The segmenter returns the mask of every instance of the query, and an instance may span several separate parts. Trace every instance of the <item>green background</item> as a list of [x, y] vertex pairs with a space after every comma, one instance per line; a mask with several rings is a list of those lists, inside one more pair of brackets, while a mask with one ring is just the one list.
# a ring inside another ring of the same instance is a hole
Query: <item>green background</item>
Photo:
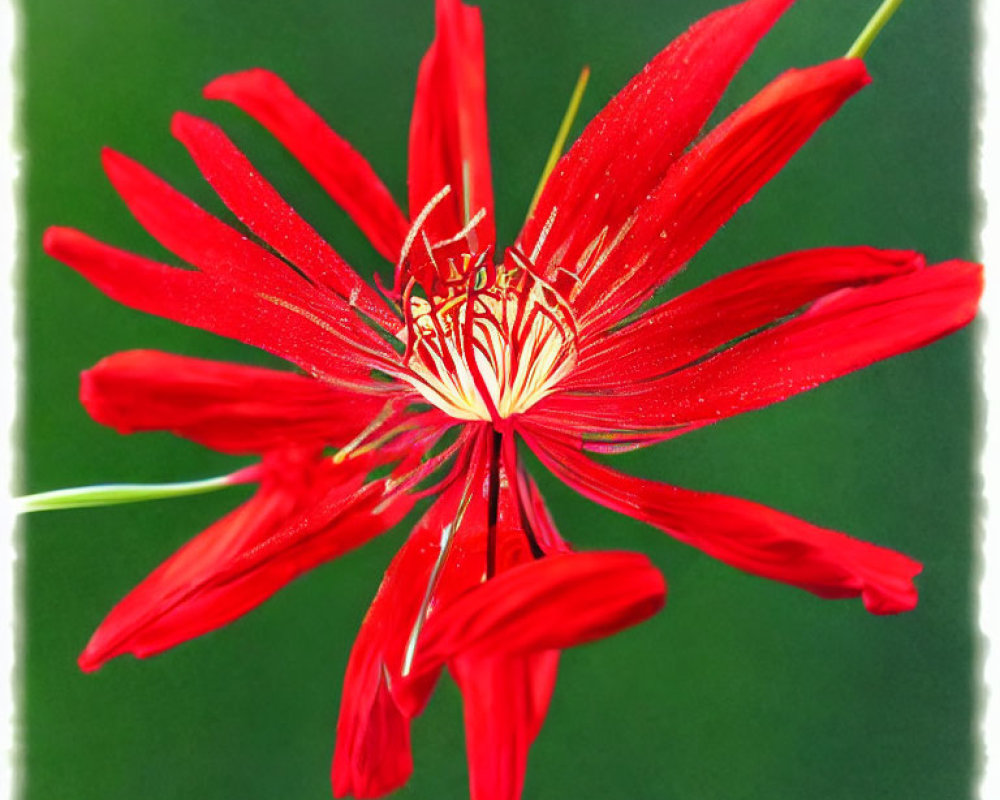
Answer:
[[[924, 561], [919, 608], [903, 617], [872, 618], [857, 601], [832, 602], [738, 573], [648, 528], [589, 504], [547, 476], [538, 476], [564, 534], [582, 548], [640, 548], [663, 569], [671, 589], [665, 612], [623, 635], [566, 653], [550, 716], [529, 762], [526, 798], [959, 798], [971, 796], [975, 766], [971, 542], [976, 491], [969, 331], [774, 407], [616, 461], [621, 468], [690, 487], [742, 495], [908, 553]], [[150, 256], [164, 255], [129, 216], [100, 172], [99, 148], [109, 144], [144, 162], [212, 210], [223, 210], [167, 128], [172, 111], [182, 108], [218, 120], [305, 217], [365, 274], [382, 265], [360, 235], [278, 143], [233, 108], [200, 99], [200, 87], [219, 74], [255, 66], [272, 68], [371, 160], [398, 198], [405, 198], [405, 143], [417, 63], [432, 36], [432, 3], [407, 0], [24, 0], [22, 9], [23, 210], [23, 490], [34, 491], [99, 482], [180, 480], [229, 472], [236, 462], [161, 433], [124, 438], [91, 422], [76, 401], [78, 373], [112, 351], [142, 347], [255, 363], [275, 363], [249, 348], [117, 306], [40, 251], [41, 232], [50, 224], [70, 225]], [[236, 624], [144, 663], [125, 657], [88, 676], [77, 671], [75, 658], [104, 613], [165, 556], [240, 500], [243, 489], [222, 494], [124, 507], [33, 515], [20, 529], [20, 755], [25, 799], [326, 798], [340, 686], [351, 642], [382, 572], [413, 520], [365, 548], [306, 576]], [[695, 260], [682, 285], [785, 251], [828, 243], [920, 248], [933, 260], [973, 256], [970, 187], [970, 10], [967, 2], [905, 3], [867, 60], [874, 79]], [[587, 120], [646, 60], [718, 1], [488, 0], [484, 4], [493, 156], [501, 243], [515, 235], [579, 68], [587, 62], [594, 72], [581, 114]], [[803, 0], [782, 20], [739, 76], [722, 104], [729, 111], [783, 69], [833, 58], [847, 49], [876, 0]], [[462, 797], [466, 774], [459, 694], [447, 681], [414, 729], [415, 773], [400, 797]]]

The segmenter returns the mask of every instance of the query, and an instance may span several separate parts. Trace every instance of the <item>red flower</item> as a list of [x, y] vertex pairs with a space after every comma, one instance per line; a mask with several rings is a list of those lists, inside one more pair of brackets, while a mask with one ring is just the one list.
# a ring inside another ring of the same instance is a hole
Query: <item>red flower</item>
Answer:
[[916, 604], [914, 560], [744, 500], [690, 491], [623, 475], [587, 456], [648, 445], [780, 400], [883, 358], [921, 346], [964, 326], [974, 315], [982, 283], [980, 266], [955, 260], [928, 267], [918, 253], [854, 247], [797, 252], [733, 272], [646, 311], [647, 302], [869, 77], [861, 60], [845, 59], [783, 74], [690, 148], [730, 79], [791, 0], [750, 0], [706, 17], [662, 52], [611, 101], [559, 162], [514, 246], [497, 251], [486, 127], [482, 29], [478, 11], [455, 0], [437, 0], [437, 36], [421, 66], [410, 133], [409, 220], [366, 161], [272, 74], [258, 70], [222, 77], [206, 87], [206, 97], [231, 101], [272, 132], [343, 207], [394, 269], [391, 288], [375, 291], [285, 202], [215, 125], [182, 113], [172, 130], [249, 236], [213, 217], [134, 161], [111, 150], [103, 155], [108, 176], [140, 224], [193, 270], [160, 264], [59, 227], [47, 231], [45, 249], [125, 305], [259, 346], [301, 368], [292, 374], [140, 350], [112, 355], [84, 374], [80, 399], [94, 418], [121, 431], [168, 430], [224, 452], [261, 454], [260, 464], [230, 478], [260, 484], [253, 498], [185, 545], [112, 610], [79, 659], [87, 671], [124, 652], [145, 657], [230, 622], [300, 574], [390, 529], [423, 497], [437, 496], [387, 571], [353, 648], [345, 681], [333, 767], [334, 794], [372, 797], [399, 787], [412, 771], [408, 730], [447, 665], [464, 696], [472, 795], [479, 800], [519, 797], [529, 748], [544, 719], [561, 649], [613, 633], [656, 612], [666, 597], [662, 577], [642, 555], [573, 552], [561, 537], [519, 455], [520, 442], [581, 495], [651, 524], [738, 568], [831, 597], [859, 597], [874, 614], [906, 611]]

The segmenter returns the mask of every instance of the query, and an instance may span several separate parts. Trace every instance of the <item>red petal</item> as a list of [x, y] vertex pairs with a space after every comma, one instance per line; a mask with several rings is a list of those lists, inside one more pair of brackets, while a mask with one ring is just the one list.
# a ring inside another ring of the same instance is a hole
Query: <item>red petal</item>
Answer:
[[391, 262], [396, 261], [408, 229], [407, 221], [385, 186], [364, 158], [339, 136], [277, 76], [265, 70], [256, 69], [220, 77], [209, 84], [204, 91], [205, 98], [228, 100], [259, 122], [287, 148], [348, 214], [380, 253]]
[[612, 238], [679, 157], [704, 124], [731, 79], [765, 33], [790, 4], [792, 0], [752, 0], [716, 12], [699, 21], [662, 51], [595, 117], [551, 174], [540, 200], [518, 243], [525, 254], [532, 254], [554, 209], [558, 210], [534, 261], [546, 277], [554, 277], [559, 267], [575, 264], [589, 243], [607, 226]]
[[[413, 767], [409, 749], [409, 720], [422, 709], [435, 685], [438, 672], [432, 670], [418, 683], [410, 684], [402, 705], [390, 692], [402, 670], [414, 627], [424, 603], [433, 571], [440, 554], [443, 529], [453, 526], [469, 486], [485, 477], [483, 451], [474, 447], [464, 455], [470, 459], [468, 481], [455, 481], [427, 511], [387, 569], [381, 585], [366, 616], [351, 653], [344, 682], [331, 777], [335, 796], [375, 797], [404, 784]], [[482, 573], [481, 563], [471, 565], [471, 573], [460, 563], [460, 581], [464, 587], [478, 580]]]
[[605, 637], [648, 618], [663, 606], [666, 588], [661, 575], [642, 554], [622, 552], [590, 552], [553, 555], [515, 566], [469, 591], [428, 618], [411, 672], [418, 677], [459, 655], [482, 656], [501, 654], [525, 654], [545, 650], [562, 649]]
[[[378, 748], [386, 741], [408, 741], [408, 720], [421, 712], [433, 688], [443, 662], [415, 672], [409, 661], [422, 658], [426, 625], [485, 580], [488, 571], [490, 480], [492, 457], [491, 435], [484, 425], [471, 435], [460, 462], [465, 477], [452, 483], [424, 516], [388, 569], [353, 649], [345, 681], [332, 774], [335, 795], [370, 796], [393, 789], [409, 775], [410, 757], [394, 750], [385, 761]], [[505, 474], [510, 462], [506, 460], [500, 464], [495, 537], [495, 569], [500, 573], [533, 558], [522, 524], [518, 498]], [[533, 739], [542, 722], [555, 675], [554, 656], [531, 658], [533, 676], [530, 681], [532, 715], [525, 722]], [[542, 515], [551, 526], [540, 498], [535, 495], [536, 509], [528, 516], [537, 522]], [[564, 546], [553, 528], [544, 535]]]
[[638, 318], [635, 322], [584, 344], [577, 367], [562, 387], [570, 391], [627, 386], [662, 376], [709, 356], [712, 352], [798, 311], [824, 296], [843, 289], [874, 283], [924, 267], [923, 257], [915, 252], [882, 250], [865, 247], [843, 247], [796, 252], [729, 273], [681, 295]]
[[803, 314], [743, 340], [713, 356], [664, 377], [612, 395], [550, 397], [542, 406], [551, 420], [559, 420], [561, 411], [575, 414], [577, 425], [612, 431], [702, 426], [732, 415], [764, 407], [885, 358], [921, 347], [964, 326], [974, 317], [982, 288], [982, 267], [965, 262], [953, 261], [890, 278], [873, 285], [846, 289], [824, 296]]
[[221, 451], [235, 453], [258, 453], [304, 443], [342, 447], [361, 431], [378, 413], [386, 400], [336, 390], [306, 376], [144, 350], [122, 352], [103, 359], [81, 375], [80, 401], [95, 420], [126, 434], [140, 431], [167, 430]]
[[409, 202], [411, 218], [416, 217], [433, 197], [446, 185], [452, 190], [428, 221], [426, 228], [432, 241], [447, 239], [458, 233], [480, 209], [486, 209], [486, 217], [474, 230], [479, 242], [474, 249], [480, 251], [493, 244], [495, 239], [493, 199], [487, 131], [483, 34], [479, 10], [455, 0], [436, 0], [436, 38], [421, 63], [411, 124], [409, 152]]
[[596, 463], [574, 449], [547, 439], [531, 437], [528, 442], [550, 470], [575, 490], [598, 503], [652, 525], [726, 563], [750, 573], [797, 586], [826, 598], [862, 597], [867, 610], [878, 615], [912, 610], [918, 600], [912, 578], [920, 572], [922, 565], [906, 556], [811, 524], [758, 504], [727, 496], [696, 492], [628, 476]]
[[336, 321], [346, 334], [350, 343], [359, 342], [391, 359], [396, 354], [381, 337], [359, 318], [343, 299], [305, 280], [287, 264], [199, 207], [143, 166], [121, 154], [105, 149], [103, 154], [105, 169], [114, 186], [137, 219], [149, 233], [174, 254], [208, 274], [261, 296], [276, 298], [279, 302], [296, 305], [319, 320]]
[[395, 524], [412, 506], [414, 498], [399, 491], [391, 492], [385, 480], [362, 485], [365, 475], [378, 462], [371, 459], [350, 460], [337, 467], [328, 460], [319, 463], [302, 453], [271, 453], [265, 462], [267, 472], [255, 497], [201, 533], [160, 566], [112, 610], [91, 639], [78, 662], [84, 671], [94, 671], [111, 658], [126, 653], [145, 658], [223, 625], [254, 608], [300, 574], [359, 545]]
[[806, 70], [785, 72], [723, 122], [674, 165], [636, 213], [635, 223], [619, 245], [584, 278], [585, 285], [573, 304], [585, 317], [584, 326], [601, 330], [631, 313], [660, 285], [685, 264], [718, 229], [767, 182], [839, 107], [870, 80], [863, 64], [858, 58], [830, 62]]
[[[380, 352], [359, 352], [359, 345], [352, 339], [354, 322], [329, 304], [322, 317], [279, 296], [264, 295], [247, 286], [237, 286], [204, 273], [170, 267], [109, 246], [72, 229], [49, 228], [43, 242], [47, 253], [75, 269], [111, 298], [127, 306], [248, 343], [286, 359], [333, 384], [351, 386], [361, 391], [376, 386], [369, 377], [373, 368], [395, 369], [395, 359], [386, 359]], [[388, 385], [380, 383], [377, 387], [384, 392]]]
[[299, 216], [267, 181], [263, 179], [246, 158], [217, 126], [191, 115], [179, 113], [174, 115], [172, 128], [174, 135], [186, 146], [205, 177], [239, 219], [270, 246], [283, 255], [309, 278], [332, 289], [392, 333], [396, 333], [403, 324], [375, 291], [362, 280], [312, 227]]
[[471, 800], [518, 800], [521, 796], [529, 749], [544, 720], [555, 681], [560, 651], [550, 650], [524, 656], [460, 657], [451, 662], [451, 671], [462, 692], [464, 709], [470, 782]]

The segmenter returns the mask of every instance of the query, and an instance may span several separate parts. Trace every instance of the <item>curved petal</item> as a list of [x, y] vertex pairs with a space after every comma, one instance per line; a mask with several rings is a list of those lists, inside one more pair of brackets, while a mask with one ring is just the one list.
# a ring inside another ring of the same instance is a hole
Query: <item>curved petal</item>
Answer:
[[383, 408], [385, 399], [336, 390], [315, 379], [303, 375], [137, 349], [108, 356], [81, 375], [80, 400], [88, 412], [98, 422], [125, 434], [141, 431], [166, 430], [218, 450], [231, 453], [257, 453], [302, 444], [343, 446], [358, 434]]
[[648, 312], [626, 326], [595, 338], [582, 346], [577, 366], [560, 389], [584, 391], [627, 387], [665, 375], [689, 365], [738, 340], [779, 322], [823, 297], [839, 290], [872, 284], [925, 267], [923, 256], [911, 251], [879, 250], [867, 247], [831, 247], [791, 253], [725, 274], [681, 295]]
[[[528, 525], [551, 525], [539, 496], [531, 496], [536, 506], [525, 516], [520, 511], [521, 500], [506, 472], [514, 465], [508, 458], [494, 459], [492, 435], [484, 425], [470, 436], [460, 464], [463, 479], [453, 481], [426, 513], [387, 570], [352, 651], [345, 680], [332, 773], [335, 794], [368, 797], [388, 791], [405, 781], [411, 767], [408, 745], [408, 721], [421, 712], [435, 684], [444, 660], [426, 669], [414, 666], [425, 648], [425, 627], [472, 589], [536, 558], [531, 535], [540, 535], [555, 548], [555, 542], [565, 547], [555, 530], [532, 530]], [[531, 676], [523, 674], [512, 691], [528, 690], [531, 696], [523, 698], [523, 707], [533, 709], [529, 717], [520, 720], [533, 740], [542, 722], [555, 677], [555, 657], [530, 657]], [[479, 690], [470, 686], [473, 720]], [[384, 758], [379, 750], [389, 741], [397, 747]], [[491, 491], [495, 474], [496, 492]]]
[[360, 545], [398, 522], [411, 508], [415, 499], [392, 484], [390, 478], [364, 483], [366, 474], [380, 462], [375, 456], [350, 459], [337, 466], [329, 459], [318, 461], [316, 452], [286, 451], [266, 455], [261, 485], [254, 497], [190, 541], [161, 565], [116, 606], [98, 628], [78, 660], [82, 670], [94, 671], [111, 658], [126, 653], [145, 658], [219, 627], [249, 611], [299, 575]]
[[580, 287], [572, 296], [572, 303], [582, 317], [581, 327], [601, 331], [636, 310], [660, 284], [676, 273], [739, 208], [749, 200], [847, 99], [870, 81], [863, 62], [846, 58], [803, 70], [791, 70], [781, 75], [719, 125], [672, 166], [658, 186], [639, 207], [626, 233], [601, 248], [576, 276]]
[[[349, 795], [360, 798], [376, 797], [391, 791], [405, 783], [412, 771], [412, 755], [410, 749], [410, 717], [401, 710], [391, 694], [386, 662], [391, 653], [401, 652], [414, 619], [419, 611], [423, 587], [426, 583], [433, 567], [435, 555], [431, 550], [411, 545], [419, 534], [415, 531], [408, 542], [394, 558], [366, 615], [352, 648], [344, 680], [331, 773], [332, 791], [337, 798]], [[424, 684], [426, 695], [431, 692], [436, 682], [436, 674]]]
[[251, 116], [279, 140], [347, 213], [369, 239], [376, 250], [391, 262], [396, 262], [409, 225], [387, 188], [365, 159], [337, 134], [277, 76], [263, 69], [252, 70], [221, 76], [204, 88], [205, 98], [229, 101]]
[[590, 552], [553, 555], [515, 566], [458, 597], [427, 620], [411, 673], [415, 677], [431, 672], [458, 655], [483, 656], [502, 654], [522, 654], [566, 648], [603, 638], [646, 619], [661, 608], [667, 591], [662, 576], [643, 554], [626, 552]]
[[621, 431], [649, 431], [652, 439], [663, 438], [662, 430], [674, 428], [674, 435], [736, 414], [764, 407], [886, 358], [923, 346], [964, 326], [974, 317], [982, 287], [982, 266], [965, 262], [952, 261], [898, 275], [875, 284], [844, 289], [824, 296], [802, 314], [742, 340], [728, 348], [660, 378], [607, 393], [552, 396], [539, 405], [536, 422], [558, 430], [574, 429], [614, 435]]
[[481, 208], [487, 214], [472, 234], [478, 239], [471, 252], [482, 251], [495, 242], [493, 199], [487, 128], [483, 32], [479, 10], [455, 0], [436, 0], [436, 37], [420, 66], [410, 132], [409, 155], [409, 205], [411, 218], [415, 218], [443, 187], [450, 186], [452, 191], [440, 204], [425, 226], [432, 241], [447, 239], [458, 233]]
[[107, 245], [73, 229], [48, 228], [43, 243], [46, 252], [77, 271], [108, 296], [124, 305], [256, 346], [293, 363], [333, 385], [350, 387], [362, 392], [394, 390], [392, 385], [372, 381], [370, 375], [373, 368], [394, 369], [396, 362], [375, 351], [359, 351], [353, 336], [352, 322], [330, 306], [321, 317], [281, 297], [258, 292], [246, 285], [238, 286], [205, 273], [168, 266]]
[[105, 169], [113, 185], [141, 225], [166, 248], [204, 273], [252, 292], [258, 296], [274, 298], [285, 305], [293, 304], [317, 319], [337, 323], [347, 335], [346, 343], [365, 347], [391, 360], [396, 353], [379, 335], [360, 319], [347, 302], [324, 288], [309, 283], [286, 263], [204, 210], [140, 164], [117, 152], [105, 148], [103, 155]]
[[240, 221], [276, 251], [284, 256], [309, 279], [331, 289], [391, 333], [398, 333], [403, 323], [380, 297], [280, 195], [253, 167], [248, 160], [219, 128], [205, 120], [183, 113], [176, 113], [172, 123], [172, 132], [188, 149], [201, 172]]
[[568, 153], [559, 161], [518, 241], [519, 250], [532, 256], [545, 278], [553, 278], [560, 267], [577, 263], [589, 244], [605, 229], [608, 243], [683, 152], [702, 127], [735, 73], [792, 0], [752, 0], [720, 10], [702, 19], [663, 50], [615, 96], [588, 125]]
[[918, 599], [913, 579], [921, 570], [921, 565], [907, 556], [811, 524], [756, 503], [716, 494], [701, 493], [628, 476], [592, 461], [576, 449], [545, 438], [528, 435], [529, 444], [546, 466], [569, 486], [595, 502], [652, 525], [726, 563], [747, 572], [797, 586], [825, 598], [861, 597], [868, 611], [875, 614], [897, 613], [913, 609]]
[[[396, 788], [406, 781], [413, 767], [409, 743], [409, 720], [422, 709], [436, 683], [437, 671], [410, 685], [405, 699], [394, 697], [395, 683], [403, 671], [408, 649], [412, 649], [419, 623], [441, 585], [440, 572], [447, 532], [461, 526], [470, 488], [485, 477], [486, 464], [481, 442], [472, 444], [462, 457], [467, 460], [468, 479], [453, 482], [428, 510], [390, 564], [355, 641], [345, 674], [331, 776], [335, 796], [375, 797]], [[482, 563], [473, 563], [471, 557], [453, 561], [449, 583], [466, 586], [482, 578]]]

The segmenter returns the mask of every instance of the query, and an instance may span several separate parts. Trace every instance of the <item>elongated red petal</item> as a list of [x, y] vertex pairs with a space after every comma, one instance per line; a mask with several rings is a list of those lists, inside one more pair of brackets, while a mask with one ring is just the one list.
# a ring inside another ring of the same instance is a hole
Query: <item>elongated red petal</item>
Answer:
[[386, 400], [337, 390], [303, 375], [138, 349], [109, 356], [81, 375], [80, 401], [95, 420], [126, 434], [141, 431], [165, 430], [229, 453], [257, 453], [305, 443], [341, 446], [352, 440], [379, 412]]
[[347, 213], [369, 239], [376, 250], [392, 263], [396, 261], [408, 228], [405, 218], [386, 187], [365, 159], [337, 134], [277, 76], [267, 70], [253, 70], [222, 76], [204, 88], [205, 98], [229, 101], [259, 122], [289, 150]]
[[251, 610], [300, 574], [361, 544], [395, 524], [413, 505], [413, 496], [389, 489], [386, 479], [364, 484], [365, 475], [379, 461], [368, 458], [333, 466], [330, 461], [302, 463], [304, 453], [269, 453], [263, 484], [252, 499], [198, 535], [153, 572], [113, 609], [92, 637], [78, 662], [84, 671], [93, 671], [111, 658], [126, 653], [145, 658], [221, 626]]
[[217, 126], [189, 114], [179, 113], [173, 117], [172, 132], [187, 147], [202, 173], [227, 205], [244, 224], [270, 246], [283, 255], [309, 278], [330, 288], [392, 333], [397, 333], [403, 323], [378, 295], [277, 192], [253, 167], [246, 158]]
[[[530, 496], [536, 507], [522, 515], [520, 494], [506, 472], [517, 465], [507, 458], [498, 465], [494, 531], [490, 535], [492, 433], [481, 425], [469, 438], [460, 462], [462, 477], [451, 483], [422, 519], [388, 569], [352, 651], [345, 680], [332, 774], [335, 795], [373, 796], [399, 786], [409, 774], [409, 753], [396, 749], [384, 760], [378, 749], [386, 742], [408, 742], [408, 720], [422, 711], [445, 661], [424, 667], [416, 666], [425, 647], [425, 627], [488, 578], [491, 549], [493, 568], [499, 576], [535, 558], [524, 527], [547, 526], [532, 533], [545, 539], [542, 549], [564, 547], [536, 492]], [[527, 659], [510, 691], [526, 692], [517, 703], [526, 716], [507, 717], [509, 722], [528, 732], [521, 755], [515, 757], [516, 749], [501, 757], [507, 766], [523, 762], [528, 745], [540, 729], [555, 678], [556, 654], [536, 654]], [[470, 688], [471, 720], [478, 719], [477, 709], [487, 687]], [[506, 738], [511, 729], [506, 726], [469, 735]], [[508, 768], [499, 764], [483, 768], [482, 777]]]
[[[661, 52], [614, 97], [586, 128], [569, 152], [557, 164], [519, 240], [520, 250], [531, 255], [538, 246], [535, 262], [546, 277], [554, 277], [558, 269], [575, 265], [588, 245], [607, 227], [610, 241], [701, 129], [732, 77], [779, 16], [791, 5], [791, 0], [752, 0], [715, 12], [696, 23]], [[552, 226], [545, 229], [554, 210]]]
[[800, 587], [825, 598], [861, 597], [867, 609], [874, 614], [898, 613], [912, 609], [918, 600], [913, 578], [921, 571], [921, 565], [909, 557], [812, 524], [750, 501], [721, 495], [696, 492], [629, 476], [594, 462], [572, 447], [557, 443], [552, 438], [529, 437], [528, 442], [551, 471], [578, 492], [596, 502], [650, 524], [740, 570]]
[[317, 319], [338, 323], [348, 336], [346, 341], [351, 344], [355, 342], [390, 359], [396, 354], [381, 337], [359, 318], [345, 300], [329, 291], [308, 282], [286, 263], [208, 213], [143, 166], [121, 154], [106, 149], [103, 154], [106, 172], [116, 189], [143, 227], [165, 247], [206, 274], [247, 289], [260, 296], [271, 297], [286, 305], [293, 304]]
[[802, 314], [741, 341], [711, 357], [657, 379], [608, 395], [564, 395], [544, 404], [547, 417], [539, 421], [558, 420], [562, 412], [575, 414], [576, 424], [597, 431], [660, 429], [672, 426], [699, 427], [736, 414], [764, 407], [880, 360], [926, 345], [964, 326], [974, 317], [982, 290], [982, 266], [965, 262], [952, 261], [889, 278], [877, 284], [844, 289], [827, 295]]
[[[436, 682], [437, 672], [432, 671], [419, 682], [411, 683], [403, 703], [389, 691], [400, 675], [417, 620], [426, 609], [434, 567], [441, 556], [442, 532], [455, 525], [469, 487], [484, 476], [485, 462], [482, 449], [474, 444], [465, 454], [471, 474], [467, 481], [455, 481], [428, 510], [391, 563], [354, 643], [345, 676], [331, 776], [335, 796], [376, 797], [404, 784], [413, 767], [409, 747], [409, 720], [421, 710]], [[482, 566], [464, 560], [458, 563], [463, 588], [481, 576]]]
[[590, 341], [582, 347], [577, 368], [561, 386], [568, 390], [606, 387], [620, 388], [665, 375], [711, 355], [714, 351], [797, 312], [822, 297], [842, 289], [868, 285], [924, 267], [923, 256], [911, 251], [878, 250], [867, 247], [820, 248], [788, 254], [726, 274], [681, 295], [640, 317], [631, 324]]
[[482, 208], [487, 215], [475, 230], [477, 243], [472, 252], [491, 246], [495, 241], [493, 196], [487, 130], [483, 34], [479, 10], [455, 0], [436, 0], [436, 38], [421, 63], [411, 124], [409, 151], [409, 203], [411, 218], [416, 217], [430, 200], [446, 185], [452, 190], [428, 221], [426, 228], [433, 242], [454, 236]]
[[523, 656], [459, 657], [452, 660], [450, 669], [462, 692], [470, 779], [471, 800], [518, 800], [521, 796], [529, 749], [544, 720], [555, 681], [560, 651], [550, 650]]
[[602, 638], [648, 618], [663, 606], [666, 589], [662, 576], [642, 554], [622, 552], [590, 552], [553, 555], [515, 566], [463, 595], [428, 619], [412, 670], [414, 676], [433, 670], [457, 655], [525, 654], [545, 650], [566, 648]]
[[863, 63], [855, 58], [784, 73], [712, 131], [669, 170], [659, 185], [636, 211], [635, 222], [617, 247], [602, 256], [604, 260], [584, 277], [584, 285], [574, 303], [588, 327], [600, 330], [627, 316], [646, 300], [655, 289], [681, 268], [738, 208], [749, 200], [847, 99], [870, 81]]
[[353, 336], [353, 322], [331, 306], [320, 316], [282, 297], [254, 291], [247, 285], [237, 286], [216, 277], [155, 262], [110, 246], [72, 229], [49, 228], [43, 242], [46, 252], [79, 272], [105, 294], [127, 306], [251, 344], [288, 360], [335, 385], [349, 385], [362, 391], [375, 387], [384, 392], [389, 386], [383, 383], [377, 385], [369, 378], [372, 368], [394, 368], [394, 360], [387, 360], [380, 351], [360, 352]]

